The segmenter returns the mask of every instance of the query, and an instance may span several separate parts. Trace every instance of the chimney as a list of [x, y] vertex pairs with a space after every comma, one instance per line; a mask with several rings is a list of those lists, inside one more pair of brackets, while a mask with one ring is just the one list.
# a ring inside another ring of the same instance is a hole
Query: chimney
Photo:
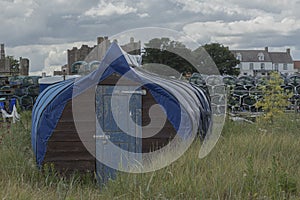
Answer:
[[132, 36], [130, 39], [130, 43], [134, 43], [134, 38]]
[[290, 53], [290, 48], [287, 48], [286, 51], [289, 55]]
[[3, 59], [5, 59], [5, 53], [4, 44], [1, 44], [0, 57], [1, 61]]
[[268, 47], [265, 47], [265, 51], [268, 52]]
[[98, 45], [102, 43], [104, 40], [104, 38], [102, 37], [98, 37], [97, 39], [97, 43]]

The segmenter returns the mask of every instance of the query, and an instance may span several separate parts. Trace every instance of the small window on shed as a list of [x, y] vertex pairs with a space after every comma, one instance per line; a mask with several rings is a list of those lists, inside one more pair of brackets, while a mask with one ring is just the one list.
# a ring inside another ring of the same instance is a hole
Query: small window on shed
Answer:
[[283, 64], [283, 70], [288, 70], [287, 64], [285, 64], [287, 63]]

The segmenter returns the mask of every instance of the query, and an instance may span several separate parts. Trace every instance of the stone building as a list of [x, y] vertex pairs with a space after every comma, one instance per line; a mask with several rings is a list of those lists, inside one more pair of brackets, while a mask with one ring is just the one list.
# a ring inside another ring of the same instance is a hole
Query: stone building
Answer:
[[87, 45], [82, 45], [81, 48], [73, 47], [72, 49], [67, 51], [68, 61], [68, 74], [71, 74], [71, 68], [72, 64], [78, 61], [82, 61], [85, 60], [86, 56], [92, 51], [94, 47], [90, 47]]
[[28, 76], [29, 74], [29, 59], [20, 57], [19, 60], [19, 65], [17, 69], [17, 66], [11, 66], [14, 64], [11, 62], [13, 57], [9, 56], [7, 57], [5, 54], [5, 49], [4, 44], [1, 44], [0, 47], [0, 74], [5, 75], [15, 75]]
[[29, 59], [20, 57], [19, 64], [19, 75], [24, 76], [28, 76], [29, 74]]
[[[72, 65], [77, 62], [79, 61], [83, 61], [90, 62], [96, 60], [100, 61], [103, 57], [110, 46], [111, 42], [107, 36], [104, 37], [97, 37], [97, 43], [98, 44], [93, 47], [89, 47], [88, 45], [82, 45], [81, 48], [74, 47], [70, 50], [67, 51], [67, 59], [68, 61], [67, 66], [63, 66], [62, 69], [64, 68], [67, 73], [68, 74], [72, 74]], [[130, 38], [130, 42], [124, 45], [121, 45], [121, 48], [125, 51], [131, 54], [140, 54], [141, 47], [141, 43], [140, 41], [136, 42], [135, 43], [134, 38]]]
[[136, 42], [135, 42], [133, 37], [131, 37], [130, 40], [130, 42], [120, 47], [123, 49], [123, 50], [130, 54], [136, 55], [140, 55], [141, 47], [141, 43], [140, 41]]
[[6, 58], [4, 44], [1, 44], [0, 47], [1, 45], [0, 50], [0, 73], [3, 74], [9, 74], [10, 72], [10, 60]]

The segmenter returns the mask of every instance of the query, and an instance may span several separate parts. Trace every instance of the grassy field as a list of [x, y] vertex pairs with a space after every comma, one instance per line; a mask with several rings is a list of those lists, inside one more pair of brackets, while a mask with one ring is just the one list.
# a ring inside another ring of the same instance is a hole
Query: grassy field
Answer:
[[171, 165], [161, 170], [145, 174], [131, 174], [121, 173], [116, 180], [111, 181], [104, 187], [100, 188], [93, 178], [93, 174], [81, 175], [75, 175], [68, 179], [57, 176], [55, 172], [42, 173], [36, 169], [30, 142], [30, 117], [28, 113], [23, 113], [23, 121], [7, 129], [5, 123], [0, 133], [0, 199], [114, 199], [246, 199], [300, 199], [300, 116], [292, 114], [276, 120], [273, 125], [251, 124], [227, 121], [220, 139], [213, 151], [204, 160], [197, 159], [201, 143], [199, 141], [195, 142], [184, 156]]

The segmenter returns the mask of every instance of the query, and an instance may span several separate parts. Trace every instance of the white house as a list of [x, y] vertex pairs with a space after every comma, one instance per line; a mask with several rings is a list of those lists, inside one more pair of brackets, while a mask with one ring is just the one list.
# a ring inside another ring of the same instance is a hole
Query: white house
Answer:
[[288, 49], [284, 52], [269, 52], [268, 47], [263, 50], [230, 50], [239, 61], [240, 59], [240, 63], [238, 66], [240, 69], [240, 75], [263, 76], [268, 75], [271, 71], [275, 71], [279, 72], [283, 74], [292, 74], [296, 72], [294, 68], [294, 63], [290, 53], [290, 49]]

